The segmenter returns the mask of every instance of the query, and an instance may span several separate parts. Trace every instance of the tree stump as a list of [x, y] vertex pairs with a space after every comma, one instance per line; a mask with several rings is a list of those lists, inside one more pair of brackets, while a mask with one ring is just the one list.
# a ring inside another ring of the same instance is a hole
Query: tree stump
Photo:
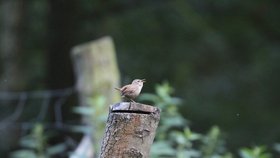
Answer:
[[160, 111], [158, 108], [151, 106], [138, 103], [121, 102], [123, 103], [118, 103], [110, 107], [109, 115], [107, 121], [106, 128], [103, 140], [100, 154], [100, 158], [148, 158], [151, 145], [152, 145], [160, 118]]

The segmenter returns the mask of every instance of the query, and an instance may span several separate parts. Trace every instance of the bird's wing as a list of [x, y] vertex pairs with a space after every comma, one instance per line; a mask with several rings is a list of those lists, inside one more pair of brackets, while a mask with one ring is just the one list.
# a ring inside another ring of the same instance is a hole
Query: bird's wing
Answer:
[[127, 85], [121, 88], [122, 95], [125, 94], [130, 94], [134, 92], [134, 89], [133, 88], [129, 88], [130, 86], [131, 85]]

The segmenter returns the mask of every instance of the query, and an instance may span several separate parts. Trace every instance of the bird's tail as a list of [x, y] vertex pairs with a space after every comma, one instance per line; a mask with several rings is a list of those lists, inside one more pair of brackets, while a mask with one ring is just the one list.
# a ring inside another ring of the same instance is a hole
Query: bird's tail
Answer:
[[121, 89], [119, 88], [115, 88], [116, 90], [121, 91]]

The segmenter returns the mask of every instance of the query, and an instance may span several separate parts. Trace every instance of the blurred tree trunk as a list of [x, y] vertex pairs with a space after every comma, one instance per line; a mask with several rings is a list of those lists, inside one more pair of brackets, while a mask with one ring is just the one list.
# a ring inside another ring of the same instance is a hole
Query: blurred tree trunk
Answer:
[[[22, 31], [26, 6], [24, 0], [2, 0], [0, 3], [0, 14], [1, 18], [0, 25], [0, 69], [0, 91], [19, 91], [24, 89], [25, 83], [24, 73], [23, 68], [21, 64], [22, 44], [23, 41], [22, 36]], [[19, 128], [9, 128], [9, 126], [6, 128], [0, 128], [0, 141], [2, 142], [0, 145], [0, 155], [4, 157], [9, 157], [6, 155], [10, 150], [14, 148], [18, 145], [18, 140], [20, 136]], [[1, 106], [7, 107], [7, 105], [11, 105], [13, 103], [6, 101], [8, 102], [1, 101]], [[8, 106], [8, 108], [2, 108], [0, 115], [6, 114], [7, 110], [12, 106]]]
[[61, 1], [53, 0], [48, 1], [49, 5], [48, 32], [48, 44], [47, 79], [47, 86], [52, 89], [68, 87], [74, 85], [74, 78], [72, 70], [72, 66], [70, 57], [69, 53], [71, 48], [76, 44], [75, 39], [75, 35], [77, 31], [76, 28], [78, 22], [76, 17], [79, 12], [78, 9], [78, 5], [79, 1], [73, 0]]
[[0, 90], [22, 90], [24, 86], [23, 72], [20, 63], [22, 48], [22, 40], [21, 36], [22, 34], [23, 16], [25, 12], [24, 1], [20, 0], [3, 0], [1, 3], [1, 24], [0, 45], [1, 67], [0, 86]]

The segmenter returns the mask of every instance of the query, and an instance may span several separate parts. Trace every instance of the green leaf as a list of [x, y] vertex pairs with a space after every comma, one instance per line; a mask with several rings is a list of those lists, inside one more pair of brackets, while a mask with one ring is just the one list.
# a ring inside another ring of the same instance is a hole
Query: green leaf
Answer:
[[98, 95], [94, 96], [95, 97], [89, 99], [88, 102], [90, 105], [94, 105], [95, 108], [102, 108], [103, 109], [106, 102], [106, 97], [101, 95]]
[[202, 138], [202, 135], [197, 133], [193, 133], [189, 128], [185, 128], [184, 131], [184, 135], [185, 133], [186, 138], [192, 141], [198, 140]]
[[183, 151], [179, 151], [177, 154], [177, 158], [200, 158], [201, 156], [200, 152], [196, 150], [181, 150]]
[[36, 149], [37, 145], [37, 141], [35, 140], [33, 136], [29, 135], [28, 136], [22, 137], [21, 141], [20, 139], [20, 144], [22, 147]]
[[67, 150], [67, 145], [63, 143], [61, 143], [56, 145], [55, 145], [47, 148], [46, 151], [47, 155], [51, 156], [56, 154], [61, 153]]
[[171, 134], [172, 139], [174, 139], [175, 140], [177, 144], [185, 146], [188, 141], [186, 138], [187, 137], [184, 137], [183, 133], [182, 133], [178, 131], [173, 131]]
[[78, 125], [74, 125], [76, 126], [72, 126], [71, 125], [70, 130], [74, 132], [86, 134], [90, 134], [92, 131], [92, 127], [88, 126], [83, 125], [85, 126], [81, 125], [80, 126]]
[[266, 148], [263, 146], [256, 146], [250, 149], [251, 148], [242, 148], [239, 152], [240, 156], [243, 158], [271, 158], [271, 154], [266, 152]]
[[167, 126], [168, 128], [173, 127], [184, 127], [182, 126], [186, 125], [186, 120], [184, 120], [180, 115], [179, 117], [178, 115], [173, 117], [167, 118], [163, 118], [162, 121], [163, 119], [162, 124], [163, 126]]
[[170, 98], [170, 94], [173, 93], [174, 89], [170, 86], [168, 82], [164, 82], [163, 84], [159, 85], [156, 86], [156, 94], [162, 98]]
[[166, 156], [174, 156], [176, 155], [176, 151], [167, 143], [169, 142], [163, 141], [158, 141], [154, 143], [153, 144], [151, 148], [151, 156], [154, 157], [159, 157], [163, 155]]
[[18, 150], [16, 151], [11, 153], [10, 157], [13, 158], [37, 158], [36, 153], [34, 151], [30, 150]]

